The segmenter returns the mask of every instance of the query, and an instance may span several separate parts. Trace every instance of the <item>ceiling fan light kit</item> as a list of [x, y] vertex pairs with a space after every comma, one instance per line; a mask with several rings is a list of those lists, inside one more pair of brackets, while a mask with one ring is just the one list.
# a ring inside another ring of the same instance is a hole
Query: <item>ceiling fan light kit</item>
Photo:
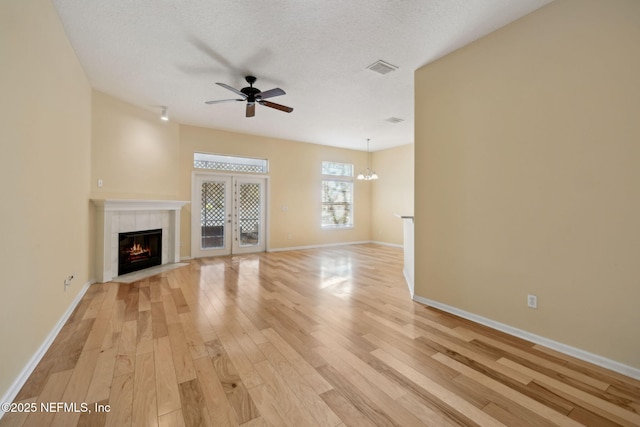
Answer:
[[238, 90], [226, 84], [217, 82], [216, 84], [229, 90], [240, 96], [240, 98], [209, 101], [204, 102], [207, 104], [213, 104], [229, 102], [246, 101], [246, 117], [255, 117], [255, 104], [257, 103], [261, 105], [285, 112], [289, 113], [293, 112], [293, 108], [265, 100], [265, 99], [283, 95], [286, 95], [285, 91], [279, 88], [270, 89], [264, 92], [252, 86], [256, 82], [257, 78], [253, 76], [246, 76], [245, 79], [250, 86]]

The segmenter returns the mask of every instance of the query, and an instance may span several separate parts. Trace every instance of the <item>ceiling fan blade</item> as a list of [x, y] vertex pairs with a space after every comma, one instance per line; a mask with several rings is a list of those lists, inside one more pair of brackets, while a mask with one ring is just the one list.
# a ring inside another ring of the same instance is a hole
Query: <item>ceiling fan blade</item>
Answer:
[[246, 95], [239, 90], [236, 89], [230, 86], [223, 83], [216, 83], [216, 84], [229, 90], [237, 94], [243, 98], [244, 99], [248, 98], [247, 97], [247, 95]]
[[285, 91], [279, 88], [275, 88], [270, 90], [269, 90], [255, 94], [256, 98], [266, 99], [267, 98], [284, 95], [287, 93]]
[[246, 117], [254, 117], [255, 115], [255, 103], [247, 103], [246, 112]]
[[241, 101], [246, 101], [243, 99], [223, 99], [225, 100], [220, 100], [206, 101], [205, 104], [213, 104], [230, 102]]
[[289, 113], [290, 113], [294, 110], [293, 108], [282, 105], [268, 101], [259, 101], [260, 104], [268, 107], [272, 108]]

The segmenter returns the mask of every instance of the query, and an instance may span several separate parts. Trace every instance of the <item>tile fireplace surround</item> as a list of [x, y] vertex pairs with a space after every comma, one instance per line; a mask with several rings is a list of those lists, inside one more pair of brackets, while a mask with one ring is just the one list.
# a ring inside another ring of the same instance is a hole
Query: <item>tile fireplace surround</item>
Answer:
[[96, 272], [97, 280], [101, 282], [107, 282], [118, 276], [118, 233], [156, 229], [162, 229], [162, 265], [180, 262], [180, 212], [182, 207], [190, 202], [186, 201], [164, 200], [137, 200], [115, 199], [92, 199], [92, 203], [96, 206]]

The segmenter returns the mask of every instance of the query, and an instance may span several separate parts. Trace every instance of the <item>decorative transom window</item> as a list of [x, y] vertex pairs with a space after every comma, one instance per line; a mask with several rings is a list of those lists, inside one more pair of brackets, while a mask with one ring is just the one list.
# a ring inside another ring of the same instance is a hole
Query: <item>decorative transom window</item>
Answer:
[[330, 162], [322, 162], [322, 174], [335, 177], [322, 179], [322, 197], [321, 201], [322, 209], [322, 215], [321, 224], [323, 228], [338, 228], [353, 227], [353, 180], [352, 180], [354, 168], [353, 164]]
[[353, 164], [322, 161], [322, 174], [325, 175], [340, 176], [349, 177], [353, 177], [354, 166]]
[[268, 161], [269, 160], [234, 156], [212, 154], [200, 153], [195, 152], [194, 155], [194, 168], [199, 169], [204, 169], [220, 171], [242, 172], [255, 173], [268, 173]]

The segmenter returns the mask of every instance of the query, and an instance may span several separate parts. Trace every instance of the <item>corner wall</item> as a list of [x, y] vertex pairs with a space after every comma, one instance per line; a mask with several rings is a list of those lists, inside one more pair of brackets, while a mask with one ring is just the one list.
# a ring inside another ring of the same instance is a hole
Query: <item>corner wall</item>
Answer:
[[414, 143], [401, 146], [379, 151], [373, 153], [372, 160], [373, 167], [381, 178], [377, 181], [369, 182], [372, 188], [371, 229], [371, 239], [378, 242], [396, 245], [403, 245], [404, 241], [403, 234], [403, 220], [395, 215], [414, 215]]
[[[0, 307], [0, 395], [4, 397], [79, 293], [92, 277], [90, 251], [92, 241], [89, 199], [91, 118], [91, 89], [50, 0], [8, 0], [0, 2], [0, 91], [2, 98], [0, 105], [0, 184], [1, 188], [0, 221], [0, 269], [2, 273]], [[64, 292], [64, 279], [73, 274], [72, 286]]]
[[[640, 2], [629, 0], [559, 0], [416, 72], [416, 294], [633, 367], [640, 368], [640, 341], [638, 337], [640, 289], [640, 226], [640, 119], [640, 55]], [[527, 293], [538, 295], [538, 310], [526, 308]]]

